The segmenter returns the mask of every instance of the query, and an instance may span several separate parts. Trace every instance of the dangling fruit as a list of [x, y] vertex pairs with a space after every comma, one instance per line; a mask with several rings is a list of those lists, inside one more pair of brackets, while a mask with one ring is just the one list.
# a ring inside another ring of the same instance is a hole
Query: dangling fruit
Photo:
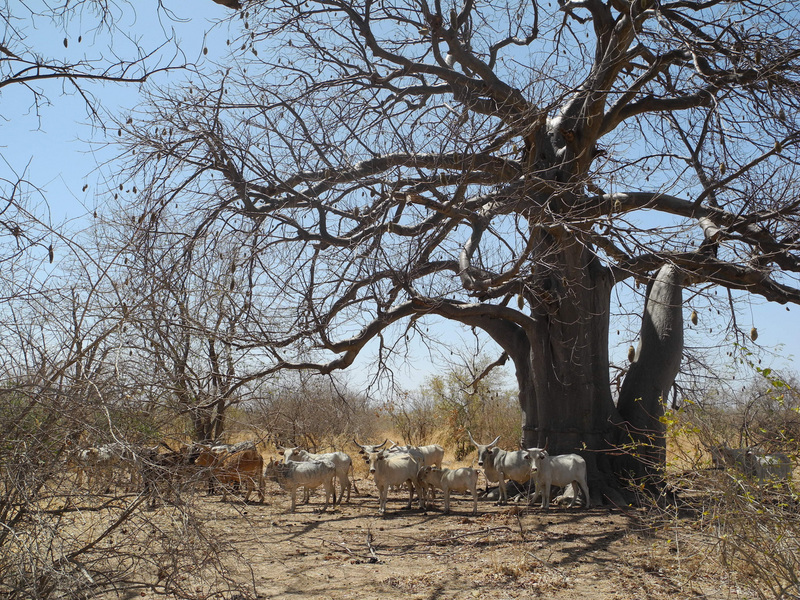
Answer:
[[630, 345], [628, 351], [628, 358], [629, 362], [633, 362], [635, 358], [635, 349], [633, 345]]
[[756, 341], [758, 337], [758, 332], [756, 327], [752, 327], [750, 332], [750, 336], [752, 341]]
[[698, 321], [698, 316], [696, 311], [694, 310], [693, 309], [690, 318], [691, 321], [693, 325], [697, 325]]

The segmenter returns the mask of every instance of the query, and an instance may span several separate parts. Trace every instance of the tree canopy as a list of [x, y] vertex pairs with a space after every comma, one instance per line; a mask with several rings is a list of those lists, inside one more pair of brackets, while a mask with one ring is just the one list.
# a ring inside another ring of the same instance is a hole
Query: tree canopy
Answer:
[[[650, 448], [638, 455], [663, 462], [659, 417], [683, 353], [683, 290], [720, 286], [759, 295], [774, 302], [800, 304], [800, 202], [795, 181], [799, 155], [800, 15], [791, 2], [736, 0], [623, 0], [411, 2], [253, 0], [231, 17], [230, 58], [215, 72], [198, 72], [189, 85], [154, 89], [141, 113], [119, 120], [130, 168], [122, 176], [142, 183], [143, 240], [166, 234], [175, 214], [182, 215], [178, 231], [191, 240], [210, 236], [246, 240], [248, 270], [236, 283], [252, 290], [243, 310], [258, 311], [258, 327], [244, 328], [231, 343], [235, 348], [258, 348], [264, 371], [312, 368], [324, 373], [347, 368], [368, 342], [377, 338], [387, 352], [401, 347], [404, 333], [425, 336], [418, 319], [432, 314], [486, 331], [514, 364], [523, 416], [523, 444], [550, 446], [554, 451], [601, 450], [631, 442]], [[640, 340], [618, 399], [610, 392], [608, 347], [612, 289], [627, 280], [647, 284]], [[620, 471], [621, 465], [605, 457], [592, 462], [599, 472]], [[383, 337], [399, 322], [400, 338]]]

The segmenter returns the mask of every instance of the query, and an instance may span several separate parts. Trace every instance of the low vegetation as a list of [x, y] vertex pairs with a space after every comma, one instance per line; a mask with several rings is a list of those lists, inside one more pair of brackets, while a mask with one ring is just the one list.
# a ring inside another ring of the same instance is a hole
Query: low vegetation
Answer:
[[[112, 480], [77, 483], [69, 458], [76, 447], [122, 439], [144, 446], [177, 447], [191, 432], [191, 423], [150, 413], [147, 421], [129, 414], [127, 419], [84, 419], [67, 396], [37, 385], [17, 383], [0, 394], [4, 416], [1, 470], [3, 493], [0, 502], [0, 598], [82, 598], [137, 593], [172, 598], [211, 598], [234, 592], [244, 599], [257, 595], [250, 575], [240, 570], [250, 560], [238, 541], [220, 534], [210, 520], [205, 482], [198, 473], [171, 484], [170, 490], [160, 489], [156, 509], [151, 509], [139, 486], [118, 469]], [[744, 596], [771, 599], [795, 597], [800, 589], [800, 524], [796, 481], [759, 481], [731, 465], [716, 469], [709, 450], [713, 445], [754, 446], [765, 452], [783, 451], [796, 462], [800, 452], [797, 430], [800, 397], [794, 384], [763, 372], [736, 403], [725, 404], [709, 394], [667, 414], [669, 466], [658, 494], [642, 487], [639, 508], [621, 507], [647, 539], [672, 555], [677, 570], [669, 576], [692, 590], [692, 576], [699, 569], [723, 574], [728, 586]], [[503, 447], [514, 448], [520, 435], [510, 392], [498, 381], [485, 380], [471, 389], [464, 374], [451, 373], [389, 403], [381, 404], [318, 382], [290, 393], [276, 390], [257, 403], [243, 405], [227, 414], [227, 441], [256, 440], [262, 456], [273, 456], [281, 445], [304, 445], [314, 450], [343, 449], [355, 456], [352, 438], [378, 444], [385, 439], [414, 443], [439, 442], [447, 448], [446, 465], [470, 464], [474, 456], [465, 431], [487, 441], [500, 433]], [[353, 501], [372, 517], [378, 506], [364, 470], [358, 470], [360, 495]], [[537, 566], [520, 559], [498, 565], [497, 573], [527, 574]], [[259, 510], [234, 500], [226, 504], [245, 516]], [[538, 508], [514, 507], [501, 513], [536, 516]], [[496, 511], [486, 500], [479, 512]], [[271, 515], [283, 504], [274, 499]], [[338, 519], [333, 510], [321, 518]], [[456, 514], [466, 510], [456, 501]], [[537, 573], [542, 582], [547, 570]]]

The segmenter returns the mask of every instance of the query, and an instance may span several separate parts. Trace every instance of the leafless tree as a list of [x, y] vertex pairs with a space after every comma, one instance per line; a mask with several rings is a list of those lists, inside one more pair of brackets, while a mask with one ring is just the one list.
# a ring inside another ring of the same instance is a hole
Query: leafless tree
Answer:
[[[187, 235], [218, 235], [236, 215], [250, 218], [260, 237], [258, 251], [264, 266], [259, 294], [280, 317], [270, 331], [258, 330], [248, 342], [272, 349], [272, 369], [315, 369], [324, 373], [347, 368], [370, 340], [379, 339], [382, 349], [398, 349], [389, 334], [424, 335], [420, 319], [434, 315], [483, 330], [514, 363], [525, 445], [548, 445], [553, 452], [584, 450], [594, 473], [641, 473], [664, 462], [662, 405], [679, 370], [684, 346], [684, 288], [704, 293], [715, 286], [748, 292], [778, 303], [800, 303], [800, 234], [797, 192], [800, 16], [791, 3], [777, 1], [595, 0], [476, 2], [250, 1], [236, 17], [243, 31], [228, 62], [216, 73], [200, 72], [188, 89], [152, 89], [149, 111], [123, 127], [130, 172], [146, 184], [149, 211], [180, 203], [185, 209]], [[635, 284], [646, 292], [639, 342], [615, 403], [609, 376], [609, 320], [615, 287]], [[623, 444], [632, 449], [632, 459], [613, 460], [602, 452]], [[598, 476], [597, 493], [614, 493]]]
[[[194, 507], [184, 497], [182, 506], [164, 508], [179, 517], [171, 524], [162, 524], [146, 508], [148, 497], [142, 488], [126, 489], [110, 485], [108, 493], [79, 484], [74, 471], [78, 449], [114, 441], [127, 450], [143, 440], [156, 438], [157, 426], [129, 410], [130, 376], [120, 370], [120, 340], [126, 325], [121, 292], [109, 275], [115, 262], [101, 261], [89, 241], [49, 221], [47, 191], [25, 173], [13, 172], [10, 158], [19, 156], [19, 140], [3, 135], [0, 180], [0, 410], [0, 591], [2, 598], [81, 598], [109, 594], [137, 595], [145, 590], [180, 598], [195, 597], [200, 584], [210, 593], [252, 594], [229, 578], [218, 553], [225, 545], [201, 531], [201, 521], [189, 516]], [[99, 101], [94, 94], [100, 85], [138, 84], [185, 63], [167, 35], [164, 44], [146, 50], [137, 37], [115, 27], [115, 18], [134, 11], [134, 3], [93, 0], [73, 2], [16, 2], [0, 2], [0, 86], [4, 102], [20, 91], [30, 100], [29, 116], [39, 117], [44, 107], [68, 92], [80, 96], [92, 123], [102, 126]], [[18, 116], [4, 104], [0, 126]], [[194, 569], [203, 575], [190, 582], [185, 575]]]

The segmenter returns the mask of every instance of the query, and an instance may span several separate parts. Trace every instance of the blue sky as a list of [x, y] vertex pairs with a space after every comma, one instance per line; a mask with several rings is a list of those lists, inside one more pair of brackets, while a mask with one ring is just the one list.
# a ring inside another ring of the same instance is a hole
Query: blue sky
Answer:
[[[33, 203], [55, 223], [69, 222], [69, 229], [75, 233], [90, 223], [85, 217], [98, 206], [102, 211], [102, 180], [112, 167], [105, 163], [114, 156], [114, 147], [108, 147], [102, 131], [90, 125], [83, 101], [73, 93], [62, 93], [62, 83], [50, 83], [43, 87], [52, 104], [33, 110], [31, 93], [21, 86], [5, 87], [0, 92], [0, 154], [0, 178], [11, 179], [22, 176], [36, 186], [40, 192], [31, 189]], [[203, 46], [209, 45], [208, 59], [225, 53], [225, 30], [215, 32], [212, 43], [203, 42], [212, 19], [230, 15], [228, 10], [208, 0], [177, 0], [169, 7], [179, 17], [192, 17], [187, 23], [160, 21], [148, 14], [156, 15], [155, 2], [140, 3], [136, 19], [127, 14], [120, 23], [134, 37], [140, 37], [144, 46], [159, 40], [165, 26], [173, 28], [189, 61], [203, 61]], [[748, 331], [753, 324], [758, 328], [760, 345], [774, 353], [763, 357], [761, 366], [800, 371], [800, 307], [774, 305], [755, 297], [741, 306], [740, 327]], [[42, 22], [29, 30], [26, 42], [43, 54], [56, 57], [68, 53], [84, 53], [87, 57], [105, 53], [103, 37], [84, 33], [80, 46], [76, 41], [80, 25], [75, 23], [68, 33], [69, 49], [62, 47], [63, 34], [56, 34]], [[134, 107], [137, 101], [137, 87], [112, 85], [90, 87], [108, 113], [124, 112]], [[440, 372], [443, 367], [421, 347], [413, 358], [399, 368], [399, 373], [410, 382], [419, 382], [430, 374]], [[632, 322], [616, 336], [617, 326], [612, 325], [612, 362], [622, 365], [639, 323]], [[708, 344], [726, 344], [719, 336], [719, 323], [710, 326], [718, 331], [709, 336], [705, 331], [706, 322], [702, 323], [687, 335], [687, 343]], [[452, 324], [438, 324], [444, 337], [459, 343], [472, 337], [468, 331], [462, 331]], [[368, 375], [369, 348], [363, 360], [354, 365], [353, 381], [365, 381]]]

